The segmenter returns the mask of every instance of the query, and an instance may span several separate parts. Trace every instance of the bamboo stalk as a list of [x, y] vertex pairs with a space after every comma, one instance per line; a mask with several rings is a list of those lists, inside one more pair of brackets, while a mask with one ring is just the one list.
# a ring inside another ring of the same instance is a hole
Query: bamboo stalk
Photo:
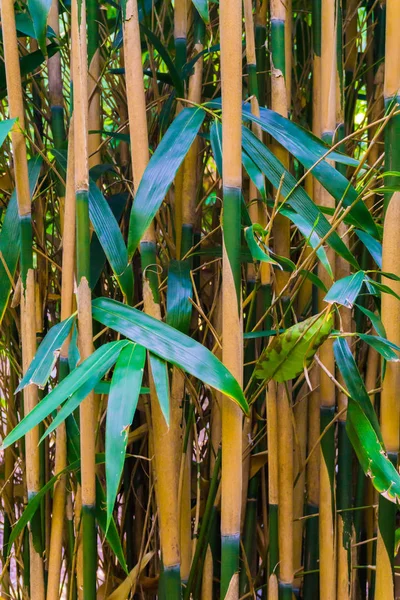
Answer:
[[[334, 469], [335, 465], [335, 428], [331, 426], [321, 441], [319, 533], [320, 567], [320, 591], [321, 597], [332, 600], [336, 597], [336, 571], [335, 564], [336, 548], [334, 495], [335, 483]], [[336, 100], [337, 64], [336, 45], [337, 41], [336, 8], [335, 0], [327, 0], [321, 3], [321, 102], [320, 125], [323, 139], [331, 144], [336, 126]], [[336, 402], [335, 384], [324, 371], [320, 372], [321, 433], [334, 417]], [[335, 365], [332, 341], [328, 340], [322, 346], [319, 351], [320, 359], [330, 373], [335, 373]], [[325, 189], [320, 189], [318, 201], [322, 206], [335, 207], [334, 200]], [[330, 279], [325, 270], [321, 267], [318, 273], [319, 277], [330, 287]], [[334, 253], [330, 250], [326, 251], [334, 274]]]
[[[394, 598], [393, 561], [394, 536], [396, 508], [380, 495], [378, 514], [378, 533], [376, 567], [376, 580], [375, 599], [380, 600]], [[396, 362], [387, 365], [386, 373], [382, 385], [380, 413], [382, 436], [389, 458], [397, 465], [399, 446], [399, 404], [396, 392], [399, 380], [400, 370]], [[398, 66], [400, 59], [400, 41], [397, 30], [400, 14], [399, 2], [388, 0], [386, 7], [386, 35], [384, 91], [385, 106], [387, 107], [393, 102], [399, 104], [400, 94], [400, 77]], [[400, 205], [400, 194], [396, 192], [391, 196], [387, 195], [385, 199], [386, 212], [384, 226], [382, 270], [399, 274], [398, 262], [399, 246], [397, 242], [397, 235], [393, 227], [399, 215]], [[385, 169], [392, 172], [399, 168], [399, 135], [400, 117], [396, 115], [390, 119], [385, 130]], [[389, 341], [400, 340], [400, 329], [398, 317], [399, 307], [392, 296], [384, 293], [382, 300], [382, 319]], [[392, 185], [399, 181], [397, 177], [390, 177], [385, 183]], [[389, 284], [393, 290], [397, 291], [399, 286], [396, 281]]]
[[[242, 47], [241, 43], [242, 31], [242, 0], [222, 0], [220, 4], [221, 79], [222, 89], [222, 135], [223, 157], [223, 216], [222, 220], [223, 240], [223, 250], [222, 333], [223, 345], [222, 354], [223, 362], [241, 385], [243, 378], [243, 349], [240, 248], [241, 200], [242, 171], [241, 164], [241, 103]], [[221, 518], [222, 552], [221, 575], [221, 600], [230, 594], [229, 598], [238, 598], [238, 580], [242, 487], [242, 415], [240, 409], [225, 396], [222, 401], [222, 495]]]
[[[81, 360], [85, 360], [92, 353], [93, 347], [92, 317], [91, 312], [91, 293], [89, 285], [90, 231], [88, 201], [88, 109], [87, 66], [86, 1], [73, 0], [71, 14], [73, 75], [74, 91], [74, 149], [76, 216], [77, 272], [77, 297], [79, 336], [78, 338]], [[96, 598], [97, 540], [95, 518], [96, 493], [95, 486], [95, 418], [94, 393], [92, 392], [80, 405], [81, 443], [81, 478], [82, 524], [83, 576], [83, 598], [89, 600]]]
[[[396, 511], [396, 506], [380, 495], [378, 514], [378, 532], [376, 566], [376, 578], [375, 599], [380, 600], [394, 598], [393, 560], [394, 556], [394, 538]], [[397, 391], [400, 379], [400, 371], [398, 363], [392, 362], [386, 364], [386, 373], [382, 385], [380, 414], [382, 435], [386, 450], [390, 459], [396, 465], [399, 446], [399, 428], [400, 424], [399, 411], [399, 403]], [[400, 192], [394, 192], [386, 212], [384, 226], [382, 270], [398, 275], [400, 273], [399, 266], [399, 246], [397, 241], [396, 222], [400, 215]], [[400, 340], [400, 332], [399, 321], [400, 315], [398, 302], [394, 302], [395, 298], [388, 294], [382, 294], [382, 321], [388, 339], [397, 344]], [[388, 284], [397, 294], [400, 288], [398, 281], [390, 281], [383, 277], [382, 282]]]
[[[12, 147], [15, 170], [15, 178], [21, 234], [20, 264], [21, 268], [21, 327], [23, 372], [25, 373], [36, 352], [35, 293], [35, 277], [33, 268], [31, 202], [28, 174], [26, 145], [24, 135], [25, 121], [14, 8], [13, 0], [5, 0], [1, 6], [4, 52], [10, 118], [19, 118], [12, 131]], [[37, 551], [39, 534], [38, 521], [38, 512], [31, 522], [31, 529], [29, 538], [30, 558], [30, 593], [32, 600], [41, 600], [45, 597], [42, 555]], [[25, 459], [28, 500], [35, 496], [40, 488], [39, 428], [35, 427], [25, 437]], [[24, 389], [24, 414], [28, 414], [36, 405], [38, 401], [37, 386], [31, 384]]]
[[176, 0], [174, 6], [174, 33], [176, 57], [176, 65], [179, 70], [182, 68], [186, 61], [187, 43], [187, 30], [188, 26], [187, 19], [188, 8], [187, 7], [187, 0]]
[[[73, 313], [74, 293], [75, 241], [75, 225], [76, 215], [74, 181], [74, 146], [73, 123], [71, 121], [69, 133], [69, 151], [67, 171], [67, 178], [63, 240], [61, 310], [61, 321], [67, 318]], [[49, 559], [49, 575], [47, 585], [47, 600], [58, 600], [59, 594], [62, 560], [62, 552], [66, 494], [66, 475], [62, 475], [55, 484], [53, 495], [53, 505]], [[56, 441], [55, 474], [60, 473], [67, 465], [67, 441], [65, 423], [62, 423], [56, 431]], [[59, 378], [60, 382], [68, 373], [68, 357], [69, 339], [67, 339], [62, 348], [60, 354]]]
[[[176, 438], [169, 429], [162, 414], [152, 378], [150, 376], [150, 391], [156, 475], [157, 479], [157, 499], [160, 526], [162, 559], [164, 567], [163, 577], [167, 596], [180, 598], [180, 546], [178, 500], [178, 484], [176, 464]], [[149, 159], [146, 111], [142, 66], [137, 0], [128, 0], [125, 7], [124, 26], [125, 62], [129, 121], [133, 172], [135, 189], [137, 189]], [[146, 266], [156, 264], [156, 244], [154, 227], [152, 223], [140, 242], [142, 269], [144, 274], [143, 289], [144, 308], [146, 313], [161, 320], [157, 276], [152, 278], [150, 272], [146, 274]]]
[[101, 58], [99, 29], [100, 9], [99, 3], [95, 0], [87, 0], [88, 45], [88, 130], [97, 132], [88, 135], [88, 146], [89, 168], [101, 163], [101, 154], [99, 150], [101, 143], [101, 131], [102, 127], [101, 108], [101, 88], [99, 79], [101, 74]]

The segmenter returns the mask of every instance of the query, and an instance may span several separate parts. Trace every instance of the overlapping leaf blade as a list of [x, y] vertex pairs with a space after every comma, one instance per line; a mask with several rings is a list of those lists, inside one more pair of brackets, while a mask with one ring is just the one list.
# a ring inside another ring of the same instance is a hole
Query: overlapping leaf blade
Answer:
[[132, 422], [138, 402], [146, 357], [146, 351], [141, 345], [129, 343], [121, 352], [116, 363], [109, 392], [106, 422], [106, 471], [107, 493], [107, 527], [110, 522], [124, 464], [129, 428]]
[[[2, 449], [8, 447], [37, 425], [51, 413], [68, 398], [74, 394], [83, 386], [85, 387], [80, 397], [80, 402], [103, 376], [114, 363], [123, 347], [127, 344], [127, 340], [112, 342], [105, 344], [98, 348], [95, 352], [79, 365], [64, 379], [31, 411], [23, 418], [4, 440], [2, 445]], [[72, 397], [69, 401], [72, 405], [75, 399]], [[59, 420], [55, 421], [57, 426]]]
[[56, 362], [58, 356], [58, 352], [67, 338], [75, 321], [75, 315], [71, 315], [70, 317], [54, 326], [50, 329], [41, 343], [35, 356], [15, 392], [16, 393], [20, 391], [27, 385], [33, 383], [40, 387], [44, 387]]
[[208, 385], [215, 388], [231, 398], [247, 413], [248, 409], [248, 404], [239, 385], [236, 380], [226, 368], [209, 350], [199, 343], [166, 324], [138, 310], [107, 298], [98, 298], [93, 301], [92, 306], [93, 317], [98, 321], [124, 335], [130, 339], [144, 346], [154, 354], [196, 377]]
[[143, 175], [133, 203], [130, 220], [128, 243], [128, 254], [132, 257], [142, 237], [159, 209], [178, 170], [194, 140], [203, 122], [206, 112], [200, 108], [185, 108], [179, 114], [168, 129], [152, 157]]
[[[282, 195], [286, 200], [287, 205], [301, 215], [320, 237], [327, 235], [332, 228], [326, 218], [301, 186], [297, 186], [296, 180], [285, 168], [282, 164], [266, 146], [250, 131], [244, 127], [242, 128], [243, 140], [243, 147], [258, 167], [265, 175], [275, 188], [281, 188]], [[328, 244], [340, 255], [357, 268], [357, 262], [354, 257], [336, 232], [332, 232], [327, 240]]]

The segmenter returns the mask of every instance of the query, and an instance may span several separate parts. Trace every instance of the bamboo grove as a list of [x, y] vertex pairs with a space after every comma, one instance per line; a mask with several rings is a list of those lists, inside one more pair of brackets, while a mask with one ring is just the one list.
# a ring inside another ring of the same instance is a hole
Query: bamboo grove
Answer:
[[0, 133], [0, 592], [1, 600], [106, 600], [143, 599], [394, 600], [400, 596], [399, 464], [400, 389], [400, 0], [385, 0], [46, 0], [1, 0]]

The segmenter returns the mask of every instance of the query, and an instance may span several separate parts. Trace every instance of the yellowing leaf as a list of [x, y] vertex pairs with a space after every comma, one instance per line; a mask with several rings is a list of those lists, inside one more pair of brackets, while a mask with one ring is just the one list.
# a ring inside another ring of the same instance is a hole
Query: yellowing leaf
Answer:
[[305, 367], [310, 365], [316, 352], [329, 335], [333, 326], [332, 314], [325, 312], [310, 318], [287, 329], [282, 333], [277, 335], [261, 356], [256, 367], [256, 376], [261, 379], [269, 380], [273, 379], [278, 382], [283, 382], [292, 379], [301, 373]]

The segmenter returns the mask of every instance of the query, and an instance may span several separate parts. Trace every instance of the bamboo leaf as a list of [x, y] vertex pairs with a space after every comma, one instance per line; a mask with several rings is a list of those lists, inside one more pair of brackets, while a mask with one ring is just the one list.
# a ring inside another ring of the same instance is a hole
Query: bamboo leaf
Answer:
[[109, 522], [107, 522], [107, 515], [105, 507], [106, 503], [106, 499], [104, 491], [98, 477], [96, 477], [96, 507], [95, 511], [96, 519], [101, 529], [105, 535], [107, 541], [112, 551], [118, 560], [126, 574], [128, 572], [123, 549], [119, 533], [115, 522], [112, 516]]
[[248, 409], [247, 402], [239, 385], [236, 380], [221, 362], [206, 348], [194, 340], [166, 324], [138, 310], [107, 298], [96, 298], [92, 304], [92, 312], [94, 319], [108, 326], [124, 335], [128, 338], [144, 346], [154, 354], [196, 377], [208, 385], [222, 392], [233, 400], [247, 413]]
[[169, 264], [168, 273], [167, 302], [167, 310], [166, 321], [168, 325], [177, 329], [183, 333], [188, 334], [190, 328], [190, 324], [192, 312], [192, 306], [190, 300], [192, 297], [192, 284], [190, 276], [190, 265], [187, 260], [181, 261], [172, 260]]
[[356, 228], [355, 232], [358, 237], [370, 254], [380, 269], [382, 268], [382, 244], [373, 237], [364, 231], [358, 230]]
[[387, 499], [392, 502], [397, 503], [400, 498], [400, 475], [386, 454], [382, 444], [374, 428], [358, 403], [351, 398], [349, 398], [346, 427], [347, 433], [366, 476], [370, 478], [375, 489]]
[[[301, 186], [297, 186], [295, 178], [287, 171], [283, 165], [265, 145], [250, 131], [246, 127], [242, 127], [242, 132], [243, 138], [242, 143], [244, 149], [254, 162], [276, 189], [280, 187], [282, 195], [286, 200], [286, 204], [303, 217], [311, 228], [321, 237], [327, 235], [331, 229], [329, 222], [316, 205]], [[333, 231], [327, 240], [328, 244], [341, 256], [358, 269], [357, 262], [337, 233]]]
[[194, 5], [196, 8], [199, 14], [203, 20], [206, 24], [209, 23], [209, 13], [208, 0], [192, 0]]
[[91, 179], [89, 187], [89, 212], [90, 218], [101, 245], [124, 295], [130, 303], [133, 297], [133, 272], [131, 267], [128, 263], [128, 253], [119, 227], [109, 205], [95, 182]]
[[[127, 340], [112, 342], [105, 344], [99, 348], [75, 369], [64, 379], [32, 410], [23, 418], [4, 440], [0, 449], [4, 449], [19, 439], [49, 415], [68, 398], [67, 406], [62, 408], [53, 422], [57, 424], [64, 419], [57, 418], [62, 409], [63, 413], [71, 414], [67, 411], [71, 405], [76, 406], [76, 399], [83, 400], [101, 378], [114, 363], [123, 347], [127, 345]], [[85, 386], [79, 395], [73, 396], [83, 386]], [[47, 430], [46, 435], [55, 427], [51, 427]]]
[[382, 438], [377, 417], [360, 374], [353, 356], [347, 342], [344, 338], [337, 338], [334, 342], [334, 353], [337, 365], [342, 375], [350, 396], [353, 400], [359, 404], [366, 417], [372, 425], [381, 443]]
[[[242, 152], [242, 159], [243, 165], [245, 169], [253, 183], [261, 194], [261, 197], [265, 202], [266, 198], [265, 179], [263, 174], [246, 152]], [[254, 198], [250, 198], [250, 202], [254, 200]]]
[[355, 306], [369, 318], [374, 328], [379, 336], [383, 338], [386, 338], [386, 334], [385, 329], [381, 320], [379, 316], [366, 308], [360, 304], [355, 303]]
[[150, 364], [158, 401], [167, 426], [169, 427], [170, 423], [170, 390], [167, 364], [166, 362], [150, 352], [149, 354]]
[[258, 234], [259, 237], [264, 237], [266, 233], [264, 229], [258, 224], [254, 224], [244, 229], [245, 238], [254, 261], [260, 261], [269, 263], [273, 264], [282, 269], [281, 265], [276, 260], [272, 259], [266, 251], [262, 249], [259, 244], [254, 237]]
[[364, 271], [357, 271], [359, 272], [343, 278], [335, 282], [328, 292], [324, 299], [325, 302], [330, 303], [336, 303], [347, 307], [352, 308], [355, 301], [360, 293], [364, 280], [365, 275]]
[[[12, 282], [9, 277], [14, 278], [17, 267], [20, 250], [20, 223], [19, 219], [16, 189], [13, 190], [4, 219], [2, 228], [0, 234], [0, 251], [1, 255], [0, 266], [0, 323], [2, 322], [12, 288]], [[42, 158], [38, 156], [28, 160], [28, 174], [31, 198], [32, 197], [38, 180], [42, 163]]]
[[16, 394], [20, 391], [27, 385], [33, 383], [43, 388], [46, 383], [57, 360], [59, 351], [67, 338], [75, 321], [75, 315], [71, 315], [69, 318], [59, 323], [51, 328], [41, 343], [35, 356], [15, 392]]
[[185, 108], [177, 116], [167, 131], [157, 149], [154, 153], [143, 175], [133, 203], [130, 219], [128, 246], [129, 257], [132, 257], [141, 239], [157, 212], [167, 192], [175, 177], [176, 173], [190, 148], [201, 126], [205, 116], [204, 110], [199, 108]]
[[15, 118], [12, 119], [2, 120], [0, 122], [0, 146], [2, 145], [4, 141], [17, 119]]
[[50, 8], [51, 8], [52, 0], [28, 0], [28, 8], [31, 16], [36, 37], [40, 49], [45, 56], [47, 52], [46, 47], [47, 25], [47, 21]]
[[400, 347], [383, 337], [361, 333], [357, 333], [358, 337], [362, 340], [368, 344], [381, 354], [385, 360], [398, 362], [400, 360], [397, 352], [400, 352]]
[[[320, 160], [329, 149], [323, 142], [296, 124], [271, 110], [260, 107], [260, 119], [251, 114], [249, 106], [245, 104], [243, 113], [246, 118], [257, 123], [301, 162], [307, 170], [312, 169], [312, 174], [329, 192], [337, 201], [343, 201], [345, 207], [352, 205], [351, 214], [360, 229], [364, 230], [373, 236], [378, 237], [378, 231], [375, 223], [365, 204], [359, 198], [357, 192], [345, 177], [325, 160]], [[342, 154], [332, 151], [327, 158], [336, 162], [354, 165], [354, 160]]]
[[293, 326], [276, 336], [262, 354], [256, 366], [255, 374], [257, 378], [268, 380], [273, 379], [278, 382], [283, 382], [294, 378], [310, 365], [317, 350], [328, 337], [333, 327], [333, 318], [331, 313], [321, 313]]
[[111, 383], [107, 408], [105, 444], [106, 460], [107, 502], [107, 528], [110, 522], [124, 464], [129, 430], [135, 413], [140, 393], [146, 354], [145, 349], [137, 344], [128, 344], [121, 352], [117, 360]]

